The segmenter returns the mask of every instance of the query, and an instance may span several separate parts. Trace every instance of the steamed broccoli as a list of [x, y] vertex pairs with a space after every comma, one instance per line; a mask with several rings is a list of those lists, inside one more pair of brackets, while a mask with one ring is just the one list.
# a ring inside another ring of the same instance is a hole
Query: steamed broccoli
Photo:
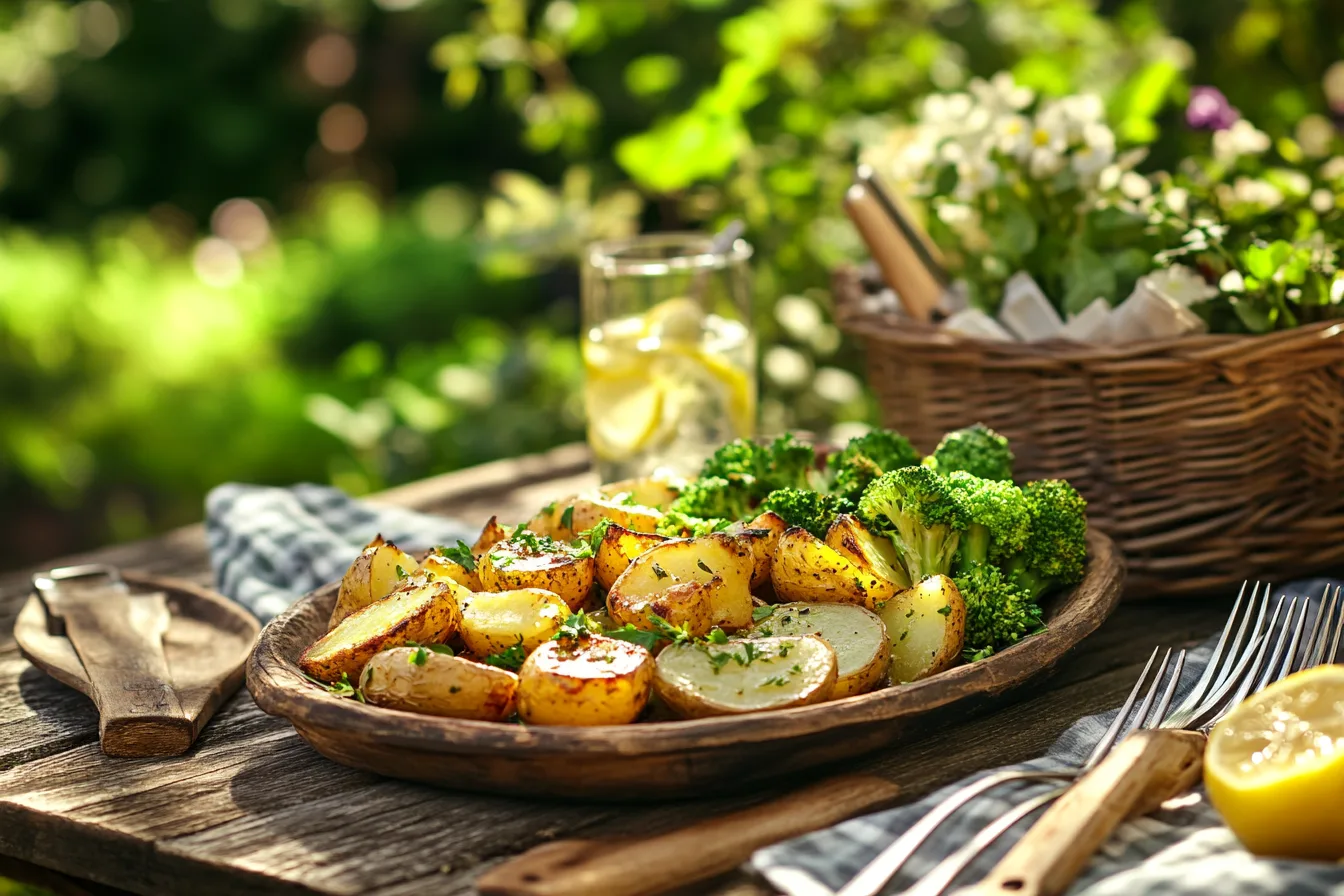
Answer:
[[704, 519], [671, 509], [661, 517], [654, 530], [658, 534], [670, 537], [698, 537], [727, 528], [733, 521], [729, 519], [719, 518]]
[[955, 578], [955, 582], [966, 604], [966, 621], [963, 655], [969, 662], [990, 655], [995, 649], [1010, 645], [1025, 636], [1042, 629], [1041, 609], [1029, 592], [1005, 577], [999, 569], [989, 564], [978, 564]]
[[1010, 482], [985, 479], [958, 470], [946, 477], [950, 487], [958, 493], [969, 521], [967, 529], [962, 535], [954, 566], [959, 574], [985, 562], [1000, 563], [1023, 549], [1029, 533], [1030, 513], [1023, 491]]
[[1006, 438], [981, 423], [948, 433], [925, 463], [945, 475], [957, 471], [965, 471], [985, 479], [1012, 481], [1014, 456]]
[[734, 484], [747, 493], [753, 502], [757, 502], [778, 488], [809, 488], [808, 475], [815, 465], [815, 453], [812, 447], [795, 439], [791, 434], [784, 434], [767, 445], [744, 439], [737, 439], [723, 446], [707, 459], [700, 472], [700, 478], [721, 478]]
[[1086, 556], [1086, 501], [1069, 483], [1062, 480], [1041, 480], [1028, 485], [1022, 490], [1030, 516], [1029, 534], [1022, 551], [1007, 560], [1003, 568], [1013, 582], [1035, 598], [1056, 587], [1075, 584], [1082, 579]]
[[897, 431], [877, 429], [850, 440], [845, 448], [827, 457], [827, 469], [830, 476], [830, 493], [851, 505], [856, 505], [867, 486], [885, 472], [920, 464], [920, 456], [909, 441]]
[[885, 534], [891, 541], [911, 581], [918, 582], [931, 575], [948, 573], [957, 550], [961, 533], [967, 526], [969, 521], [957, 491], [952, 488], [947, 479], [927, 467], [917, 466], [902, 468], [886, 473], [868, 486], [859, 503], [859, 516], [871, 530]]
[[736, 520], [744, 518], [750, 514], [753, 506], [750, 491], [744, 483], [717, 476], [708, 476], [691, 481], [683, 487], [679, 496], [671, 502], [668, 509], [670, 514], [679, 514], [703, 520], [716, 518], [721, 519]]
[[782, 518], [790, 527], [802, 527], [818, 538], [823, 538], [836, 516], [842, 511], [837, 499], [812, 490], [793, 488], [785, 488], [772, 491], [756, 510], [760, 513], [772, 511]]

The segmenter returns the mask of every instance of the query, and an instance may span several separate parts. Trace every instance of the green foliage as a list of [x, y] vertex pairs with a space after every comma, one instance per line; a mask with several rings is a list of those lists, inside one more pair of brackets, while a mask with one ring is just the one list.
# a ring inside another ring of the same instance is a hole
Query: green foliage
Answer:
[[803, 528], [818, 538], [823, 538], [837, 515], [844, 511], [845, 507], [839, 499], [809, 489], [785, 488], [772, 491], [757, 508], [757, 513], [774, 512], [790, 526]]

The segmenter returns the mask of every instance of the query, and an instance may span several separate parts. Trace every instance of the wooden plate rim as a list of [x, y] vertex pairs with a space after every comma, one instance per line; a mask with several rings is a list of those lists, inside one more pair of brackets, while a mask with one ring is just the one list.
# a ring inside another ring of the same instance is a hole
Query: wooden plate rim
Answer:
[[1124, 564], [1112, 540], [1100, 532], [1088, 530], [1089, 563], [1085, 578], [1073, 591], [1058, 598], [1048, 629], [985, 659], [960, 666], [918, 682], [810, 706], [733, 716], [597, 727], [535, 726], [443, 718], [376, 707], [322, 693], [303, 676], [294, 660], [286, 657], [276, 642], [311, 603], [337, 589], [337, 582], [311, 592], [265, 627], [247, 664], [247, 685], [258, 705], [267, 713], [289, 719], [298, 728], [322, 728], [394, 746], [456, 754], [490, 752], [513, 756], [543, 753], [658, 754], [803, 736], [846, 726], [886, 721], [939, 707], [968, 696], [999, 693], [1052, 666], [1107, 619], [1123, 594]]

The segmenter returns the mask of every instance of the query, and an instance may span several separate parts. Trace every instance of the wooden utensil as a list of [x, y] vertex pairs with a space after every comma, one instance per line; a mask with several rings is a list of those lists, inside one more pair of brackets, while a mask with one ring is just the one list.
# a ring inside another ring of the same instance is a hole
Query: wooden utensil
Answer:
[[784, 797], [649, 838], [623, 841], [565, 840], [542, 845], [486, 872], [475, 882], [478, 891], [489, 896], [652, 896], [730, 871], [748, 859], [756, 849], [833, 824], [893, 802], [901, 788], [883, 778], [867, 775], [846, 775], [818, 782]]
[[931, 321], [942, 303], [945, 285], [921, 257], [915, 246], [900, 230], [869, 186], [856, 182], [845, 193], [844, 206], [888, 284], [897, 294], [908, 314], [917, 321]]
[[961, 892], [967, 896], [1055, 896], [1064, 892], [1120, 823], [1155, 810], [1164, 801], [1191, 788], [1201, 776], [1205, 735], [1177, 729], [1154, 729], [1135, 733], [1122, 742], [1104, 761], [1074, 784], [1003, 858], [982, 882]]
[[122, 757], [164, 756], [184, 753], [219, 704], [241, 684], [241, 667], [260, 627], [241, 607], [190, 583], [120, 573], [112, 567], [75, 567], [34, 577], [36, 593], [17, 618], [14, 635], [22, 653], [38, 668], [93, 698], [99, 712], [100, 738], [105, 754]]

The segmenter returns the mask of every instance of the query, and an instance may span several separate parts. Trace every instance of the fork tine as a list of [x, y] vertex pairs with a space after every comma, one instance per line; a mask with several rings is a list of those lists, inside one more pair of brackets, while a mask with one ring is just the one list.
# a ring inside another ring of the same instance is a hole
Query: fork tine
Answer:
[[1163, 719], [1167, 716], [1167, 712], [1179, 683], [1188, 651], [1182, 649], [1178, 654], [1168, 685], [1167, 689], [1158, 705], [1155, 709], [1151, 718], [1143, 727], [1158, 727]]
[[1172, 653], [1172, 649], [1168, 648], [1158, 669], [1157, 673], [1136, 714], [1135, 721], [1133, 728], [1140, 728], [1144, 727], [1150, 711], [1156, 698], [1161, 683], [1165, 673], [1170, 664]]
[[1091, 769], [1110, 750], [1124, 728], [1125, 721], [1141, 691], [1161, 648], [1159, 646], [1154, 648], [1142, 672], [1113, 721], [1089, 755], [1083, 766], [1084, 770]]
[[[1299, 598], [1293, 597], [1289, 603], [1288, 610], [1284, 620], [1284, 626], [1280, 631], [1273, 651], [1268, 661], [1261, 670], [1251, 692], [1256, 693], [1290, 672], [1289, 662], [1293, 651], [1301, 636], [1301, 632], [1305, 625], [1305, 612], [1298, 612], [1296, 624], [1294, 620], [1294, 611], [1298, 609]], [[1302, 601], [1302, 611], [1306, 610], [1305, 601]]]
[[[1263, 598], [1258, 594], [1260, 586], [1258, 581], [1234, 639], [1228, 643], [1228, 649], [1214, 654], [1206, 665], [1205, 674], [1213, 681], [1208, 687], [1194, 690], [1184, 703], [1164, 721], [1161, 727], [1172, 728], [1186, 727], [1205, 713], [1239, 681], [1252, 660], [1257, 645], [1263, 641], [1266, 630], [1266, 616], [1269, 606], [1270, 587], [1266, 588]], [[1210, 668], [1214, 673], [1208, 675]]]
[[[1198, 704], [1202, 697], [1213, 684], [1223, 655], [1229, 646], [1229, 636], [1237, 622], [1248, 581], [1243, 583], [1217, 643], [1203, 672], [1191, 691], [1174, 712], [1178, 714], [1191, 712]], [[1260, 585], [1258, 581], [1247, 604], [1247, 614], [1241, 618], [1241, 628], [1237, 633], [1236, 641], [1239, 641], [1256, 603]]]
[[[1338, 650], [1342, 632], [1344, 632], [1344, 607], [1341, 607], [1339, 616], [1336, 620], [1335, 628], [1329, 649], [1327, 654], [1324, 658], [1324, 662], [1329, 663], [1333, 663], [1338, 655]], [[1340, 595], [1340, 586], [1336, 586], [1335, 593], [1335, 597], [1338, 602]]]
[[[1287, 621], [1290, 625], [1291, 635], [1287, 648], [1282, 655], [1282, 660], [1272, 665], [1265, 674], [1268, 679], [1265, 685], [1279, 680], [1291, 673], [1294, 669], [1294, 663], [1305, 627], [1307, 615], [1310, 608], [1307, 598], [1301, 598], [1297, 622], [1293, 625], [1291, 609]], [[1280, 636], [1280, 642], [1290, 633], [1288, 628]]]
[[1329, 621], [1333, 611], [1333, 603], [1328, 600], [1330, 588], [1327, 582], [1320, 599], [1317, 611], [1310, 632], [1307, 636], [1300, 660], [1295, 664], [1295, 669], [1303, 669], [1319, 664], [1318, 654], [1323, 655], [1325, 635], [1328, 631]]

